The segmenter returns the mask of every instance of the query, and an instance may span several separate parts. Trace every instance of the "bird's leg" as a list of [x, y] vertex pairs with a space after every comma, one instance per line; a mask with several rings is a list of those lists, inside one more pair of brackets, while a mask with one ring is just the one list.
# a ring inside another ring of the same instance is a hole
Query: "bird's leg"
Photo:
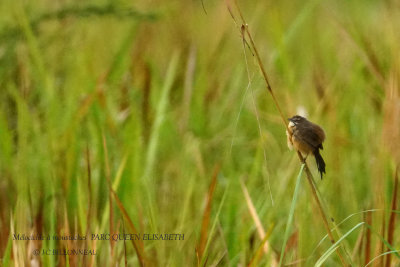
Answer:
[[305, 165], [306, 161], [307, 157], [308, 157], [309, 153], [308, 153], [304, 156], [303, 157], [303, 162]]

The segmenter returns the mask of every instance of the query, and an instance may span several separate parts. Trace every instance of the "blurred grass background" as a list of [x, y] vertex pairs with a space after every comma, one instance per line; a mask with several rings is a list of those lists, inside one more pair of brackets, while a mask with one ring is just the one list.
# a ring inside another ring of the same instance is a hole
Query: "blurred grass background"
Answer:
[[[184, 241], [143, 241], [141, 245], [150, 266], [188, 266], [202, 264], [209, 266], [243, 266], [249, 264], [273, 266], [279, 258], [296, 179], [300, 165], [294, 152], [287, 149], [285, 131], [250, 50], [243, 47], [240, 32], [231, 17], [224, 1], [52, 1], [0, 1], [0, 257], [4, 266], [100, 266], [120, 264], [139, 265], [139, 260], [131, 243], [100, 241], [14, 241], [11, 233], [72, 235], [89, 233], [132, 232], [127, 221], [131, 221], [139, 233], [180, 233], [185, 235]], [[323, 126], [327, 137], [322, 154], [327, 164], [327, 175], [320, 182], [313, 158], [308, 161], [329, 216], [338, 223], [352, 214], [339, 228], [338, 238], [363, 220], [372, 227], [354, 230], [343, 243], [348, 260], [352, 260], [354, 266], [362, 266], [388, 249], [380, 238], [389, 239], [393, 248], [399, 248], [399, 230], [395, 226], [395, 216], [390, 211], [397, 202], [395, 182], [396, 167], [400, 160], [400, 52], [400, 6], [397, 1], [291, 1], [239, 1], [267, 70], [275, 94], [288, 117], [305, 110], [310, 120]], [[312, 266], [330, 246], [328, 239], [321, 242], [326, 233], [304, 179], [300, 185], [292, 228], [286, 248], [284, 263], [300, 266]], [[32, 256], [33, 248], [82, 248], [97, 249], [96, 257]], [[376, 266], [397, 266], [400, 261], [395, 255], [389, 261], [385, 256], [375, 261]], [[262, 227], [268, 236], [264, 240], [268, 251], [255, 258], [262, 241], [259, 232]], [[125, 215], [110, 194], [107, 176], [126, 211]], [[325, 266], [339, 266], [341, 261], [332, 253]], [[251, 203], [262, 226], [257, 226]]]

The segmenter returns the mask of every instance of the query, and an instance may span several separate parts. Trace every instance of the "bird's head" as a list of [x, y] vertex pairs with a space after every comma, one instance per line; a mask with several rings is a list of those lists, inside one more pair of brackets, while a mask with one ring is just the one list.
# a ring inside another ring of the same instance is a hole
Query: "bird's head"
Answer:
[[297, 115], [294, 116], [288, 119], [289, 123], [289, 127], [292, 127], [298, 124], [307, 120], [307, 119], [301, 116]]

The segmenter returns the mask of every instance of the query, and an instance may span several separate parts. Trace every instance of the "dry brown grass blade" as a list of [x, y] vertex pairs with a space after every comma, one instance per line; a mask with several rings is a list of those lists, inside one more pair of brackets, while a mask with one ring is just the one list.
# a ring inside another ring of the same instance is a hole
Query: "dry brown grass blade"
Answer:
[[143, 89], [142, 110], [142, 114], [143, 128], [145, 141], [147, 142], [149, 137], [149, 129], [151, 128], [150, 123], [150, 111], [149, 113], [150, 108], [149, 107], [151, 91], [151, 73], [149, 65], [143, 63], [143, 72], [144, 70], [143, 77], [144, 77], [143, 86], [142, 91]]
[[[86, 236], [88, 236], [91, 228], [92, 208], [92, 195], [91, 174], [91, 170], [90, 153], [88, 143], [86, 145], [86, 158], [87, 172], [88, 178], [87, 176], [88, 182], [88, 207], [86, 223]], [[93, 266], [94, 262], [94, 258], [93, 256], [89, 258], [89, 262], [88, 266]], [[90, 245], [90, 241], [88, 238], [85, 243], [85, 247], [86, 249], [91, 247]], [[87, 261], [86, 256], [83, 261]]]
[[[257, 231], [259, 236], [261, 240], [264, 240], [266, 236], [265, 231], [260, 220], [252, 201], [247, 189], [241, 178], [241, 180], [240, 181], [243, 193], [245, 197], [246, 203], [253, 220], [256, 226]], [[270, 247], [269, 241], [265, 240], [263, 247], [262, 247], [265, 254], [268, 254], [273, 252]], [[272, 264], [273, 266], [277, 266], [278, 262], [275, 256], [277, 255], [272, 255]]]
[[[122, 203], [116, 194], [112, 189], [112, 193], [117, 205], [124, 217], [127, 221], [130, 228], [132, 232], [132, 234], [136, 235], [139, 233], [138, 232], [135, 227], [127, 212]], [[144, 245], [142, 241], [140, 240], [133, 240], [136, 238], [132, 238], [132, 243], [138, 256], [140, 266], [149, 266], [145, 264], [148, 263], [144, 253]]]
[[[394, 180], [394, 186], [392, 198], [391, 208], [391, 212], [389, 220], [388, 233], [387, 239], [389, 244], [393, 245], [393, 239], [395, 228], [396, 213], [392, 211], [397, 209], [398, 188], [398, 174], [399, 166], [398, 164], [395, 171]], [[389, 253], [386, 257], [386, 267], [390, 267], [391, 265], [391, 254]], [[390, 249], [387, 250], [390, 251]]]
[[212, 202], [215, 189], [217, 181], [217, 177], [219, 172], [220, 167], [218, 163], [214, 168], [214, 170], [212, 178], [207, 195], [207, 199], [206, 204], [203, 215], [201, 230], [200, 239], [197, 248], [198, 265], [200, 264], [200, 260], [202, 259], [204, 251], [208, 238], [208, 231], [211, 213]]
[[365, 232], [365, 228], [361, 231], [360, 231], [356, 242], [354, 246], [353, 251], [351, 257], [351, 258], [353, 262], [355, 261], [357, 256], [360, 255], [361, 255], [363, 242], [364, 240]]
[[[123, 216], [127, 221], [129, 226], [132, 233], [133, 234], [138, 234], [137, 230], [127, 212], [124, 206], [117, 195], [115, 191], [113, 190], [110, 176], [106, 175], [108, 187], [109, 187], [110, 197], [113, 197], [117, 205]], [[147, 262], [144, 251], [144, 246], [142, 240], [136, 240], [136, 237], [131, 240], [137, 254], [140, 266], [147, 266], [146, 264]], [[107, 147], [105, 137], [103, 133], [103, 144], [105, 153], [106, 163], [106, 168], [109, 172], [108, 158]], [[112, 206], [111, 199], [110, 200], [110, 206]], [[110, 221], [111, 219], [111, 213], [110, 215]]]
[[291, 250], [295, 251], [297, 255], [298, 250], [299, 252], [298, 247], [299, 231], [297, 230], [292, 233], [292, 234], [289, 238], [287, 242], [286, 248], [285, 250], [285, 254], [286, 254]]
[[[283, 113], [273, 91], [271, 86], [266, 72], [257, 48], [254, 42], [251, 34], [249, 30], [248, 25], [245, 20], [240, 8], [236, 0], [234, 0], [236, 8], [240, 16], [242, 25], [240, 29], [243, 41], [247, 37], [250, 42], [250, 46], [255, 56], [262, 74], [265, 81], [266, 87], [273, 100], [274, 103], [279, 112], [283, 124], [286, 130], [289, 132], [287, 123], [286, 118]], [[312, 175], [309, 169], [307, 164], [303, 158], [300, 152], [297, 152], [301, 163], [304, 163], [308, 181], [311, 188], [312, 194], [316, 202], [322, 219], [326, 230], [331, 242], [335, 244], [335, 240], [330, 227], [324, 210], [315, 189]], [[336, 252], [343, 266], [348, 266], [344, 259], [339, 249], [336, 250]], [[228, 6], [228, 10], [236, 23], [236, 20], [231, 9], [229, 0], [227, 0], [226, 3]]]

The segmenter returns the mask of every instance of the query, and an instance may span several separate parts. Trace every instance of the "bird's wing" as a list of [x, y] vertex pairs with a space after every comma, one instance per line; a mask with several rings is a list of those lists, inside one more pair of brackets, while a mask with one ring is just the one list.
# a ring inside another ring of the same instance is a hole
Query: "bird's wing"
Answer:
[[307, 144], [315, 150], [316, 149], [321, 148], [323, 140], [321, 138], [315, 131], [311, 125], [307, 125], [305, 126], [301, 126], [300, 125], [301, 129], [297, 129], [303, 134], [296, 136], [302, 141]]

